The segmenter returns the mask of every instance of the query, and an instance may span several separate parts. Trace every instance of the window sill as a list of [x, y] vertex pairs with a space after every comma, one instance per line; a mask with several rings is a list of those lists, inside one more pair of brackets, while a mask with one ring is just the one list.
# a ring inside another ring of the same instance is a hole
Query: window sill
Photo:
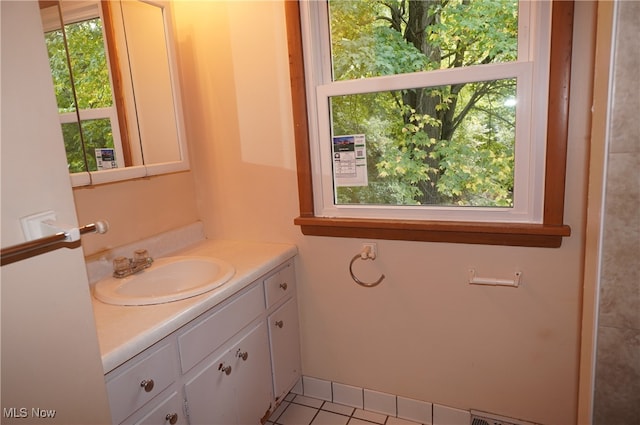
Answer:
[[319, 236], [417, 241], [496, 245], [534, 247], [557, 248], [561, 246], [562, 238], [570, 236], [571, 230], [568, 225], [530, 224], [522, 223], [487, 223], [407, 220], [329, 218], [319, 217], [299, 217], [294, 220], [295, 225], [300, 225], [302, 233], [306, 235]]

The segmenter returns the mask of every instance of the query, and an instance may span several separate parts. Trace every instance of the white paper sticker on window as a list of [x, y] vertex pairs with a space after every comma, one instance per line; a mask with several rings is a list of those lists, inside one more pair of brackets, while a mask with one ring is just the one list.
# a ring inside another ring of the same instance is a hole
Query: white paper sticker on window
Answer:
[[336, 187], [345, 186], [368, 186], [365, 134], [358, 134], [356, 135], [350, 135], [334, 136], [332, 147], [333, 161], [334, 183]]
[[112, 148], [95, 148], [96, 161], [97, 169], [100, 170], [116, 168], [118, 167], [115, 155], [115, 150]]

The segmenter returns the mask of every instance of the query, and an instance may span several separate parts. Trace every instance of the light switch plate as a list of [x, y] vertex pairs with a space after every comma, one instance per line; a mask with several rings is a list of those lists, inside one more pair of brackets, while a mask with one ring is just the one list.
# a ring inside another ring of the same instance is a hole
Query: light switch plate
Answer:
[[40, 238], [46, 236], [50, 235], [45, 233], [42, 223], [49, 220], [54, 221], [56, 220], [56, 216], [55, 211], [49, 210], [43, 212], [34, 214], [20, 218], [21, 223], [24, 235], [28, 241]]

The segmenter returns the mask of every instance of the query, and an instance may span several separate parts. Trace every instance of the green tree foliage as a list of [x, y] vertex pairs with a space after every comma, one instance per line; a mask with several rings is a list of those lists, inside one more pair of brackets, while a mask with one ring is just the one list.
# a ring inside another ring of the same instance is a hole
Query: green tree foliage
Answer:
[[[45, 35], [59, 113], [70, 113], [86, 109], [112, 107], [112, 95], [107, 62], [105, 52], [101, 19], [93, 19], [65, 25], [64, 35], [62, 29], [49, 32]], [[93, 171], [97, 170], [94, 152], [96, 148], [114, 147], [110, 119], [95, 119], [61, 125], [62, 129], [70, 172]], [[71, 72], [68, 68], [71, 63]]]
[[[369, 187], [338, 188], [338, 203], [471, 205], [476, 206], [512, 206], [515, 129], [515, 112], [513, 106], [505, 106], [505, 100], [515, 98], [515, 79], [464, 83], [400, 91], [335, 97], [331, 99], [334, 135], [364, 133], [367, 137], [369, 172]], [[345, 80], [512, 61], [517, 58], [517, 0], [330, 0], [332, 49], [334, 80]]]

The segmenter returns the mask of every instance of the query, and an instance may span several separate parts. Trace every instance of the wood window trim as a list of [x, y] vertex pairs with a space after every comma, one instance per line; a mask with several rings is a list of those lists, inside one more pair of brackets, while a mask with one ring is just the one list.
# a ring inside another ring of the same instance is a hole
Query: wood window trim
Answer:
[[542, 224], [514, 223], [465, 222], [418, 220], [315, 217], [309, 139], [308, 118], [299, 5], [298, 1], [285, 1], [285, 7], [293, 112], [300, 214], [294, 221], [305, 235], [336, 237], [477, 244], [556, 248], [561, 246], [563, 238], [571, 235], [571, 228], [563, 223], [569, 106], [574, 0], [553, 1], [552, 16], [548, 118], [543, 220]]
[[116, 47], [116, 39], [112, 14], [112, 7], [109, 0], [101, 0], [101, 5], [103, 16], [103, 26], [105, 35], [112, 81], [113, 92], [115, 105], [118, 118], [119, 131], [124, 160], [126, 167], [134, 165], [133, 162], [129, 137], [123, 79], [120, 70], [118, 53]]

